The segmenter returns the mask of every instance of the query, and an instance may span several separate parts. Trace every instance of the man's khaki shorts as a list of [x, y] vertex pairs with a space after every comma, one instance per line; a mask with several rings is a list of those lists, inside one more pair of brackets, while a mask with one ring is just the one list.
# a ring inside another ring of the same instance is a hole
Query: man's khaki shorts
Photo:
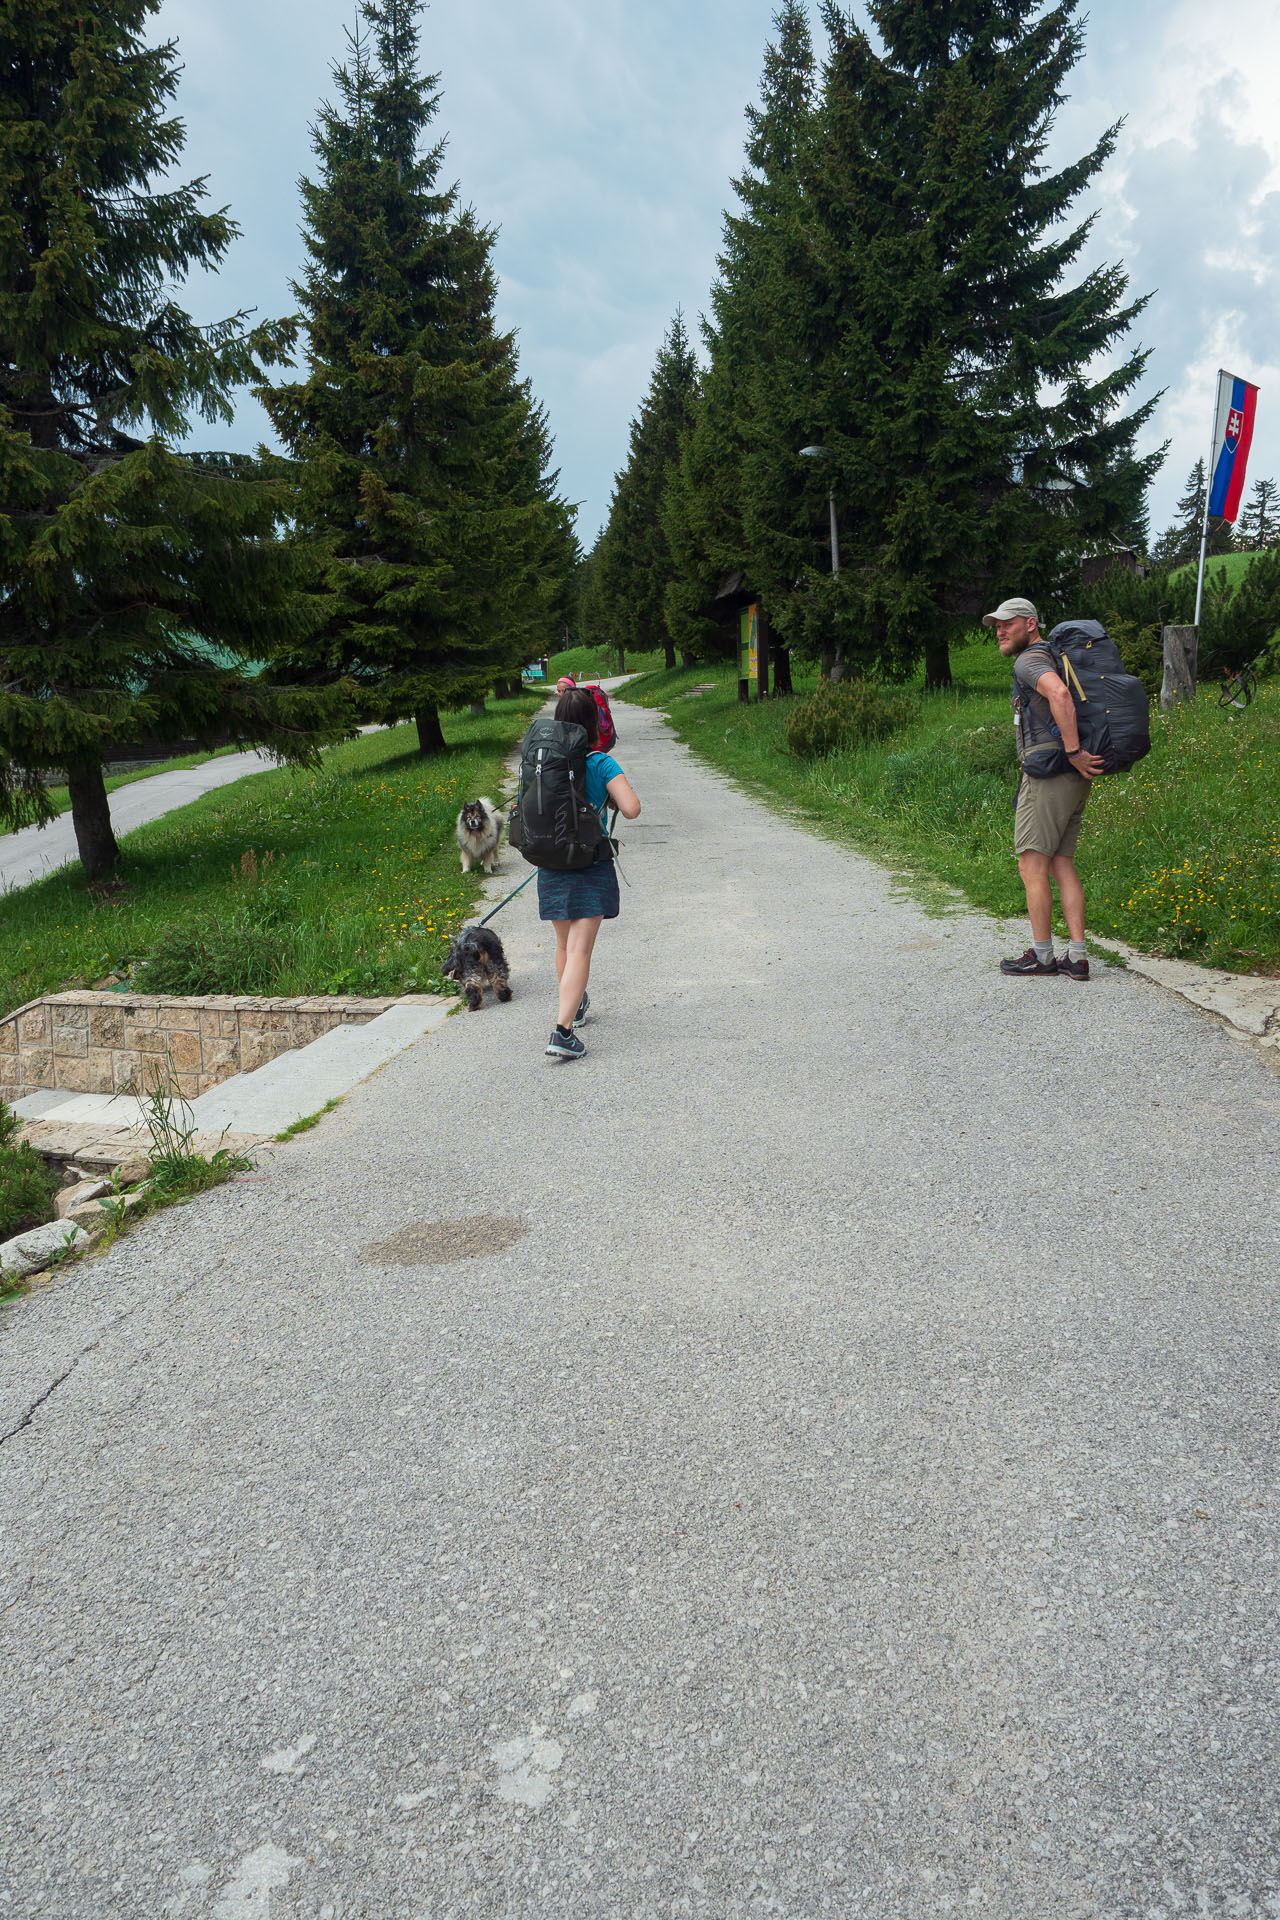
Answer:
[[1082, 817], [1092, 783], [1073, 769], [1045, 780], [1022, 775], [1015, 808], [1014, 837], [1015, 856], [1034, 851], [1049, 856], [1073, 856], [1077, 845]]

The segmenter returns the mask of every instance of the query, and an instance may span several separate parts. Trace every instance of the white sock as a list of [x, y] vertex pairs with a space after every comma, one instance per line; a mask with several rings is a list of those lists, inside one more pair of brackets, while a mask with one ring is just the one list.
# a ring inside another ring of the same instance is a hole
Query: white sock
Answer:
[[1053, 949], [1052, 940], [1046, 943], [1033, 942], [1033, 949], [1038, 960], [1043, 964], [1047, 964], [1053, 957]]
[[1086, 946], [1084, 940], [1078, 941], [1071, 939], [1069, 943], [1069, 956], [1072, 961], [1079, 961], [1086, 958]]

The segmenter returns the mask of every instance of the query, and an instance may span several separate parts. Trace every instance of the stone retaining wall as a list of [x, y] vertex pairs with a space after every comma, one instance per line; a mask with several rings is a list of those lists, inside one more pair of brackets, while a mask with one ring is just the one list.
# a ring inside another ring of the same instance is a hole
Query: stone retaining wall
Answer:
[[253, 1071], [286, 1050], [306, 1045], [338, 1025], [367, 1023], [395, 1003], [392, 999], [343, 997], [269, 998], [210, 996], [185, 999], [103, 992], [67, 992], [35, 1001], [0, 1020], [0, 1097], [9, 1102], [39, 1089], [110, 1094], [153, 1086], [171, 1069], [179, 1091], [191, 1099], [238, 1073]]

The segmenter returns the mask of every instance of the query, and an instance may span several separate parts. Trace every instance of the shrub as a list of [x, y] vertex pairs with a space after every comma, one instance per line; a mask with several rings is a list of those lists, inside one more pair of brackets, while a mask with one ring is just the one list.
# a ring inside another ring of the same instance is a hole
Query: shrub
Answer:
[[855, 680], [835, 683], [823, 680], [809, 697], [798, 703], [786, 719], [785, 732], [788, 748], [800, 757], [811, 758], [884, 738], [906, 727], [916, 717], [917, 703], [910, 695], [892, 691], [874, 682]]
[[17, 1117], [0, 1102], [0, 1242], [47, 1221], [54, 1215], [53, 1198], [59, 1187], [59, 1179], [35, 1150], [24, 1144], [14, 1144], [14, 1136], [20, 1123]]
[[966, 768], [976, 772], [1002, 775], [1011, 774], [1017, 767], [1016, 745], [1012, 724], [1006, 725], [991, 725], [980, 727], [962, 735], [953, 741], [954, 752]]
[[1163, 639], [1161, 626], [1157, 624], [1140, 625], [1137, 621], [1116, 616], [1106, 623], [1108, 634], [1116, 643], [1127, 671], [1139, 679], [1150, 698], [1157, 698], [1163, 679]]
[[252, 994], [272, 991], [288, 953], [290, 931], [276, 916], [239, 912], [219, 921], [188, 918], [171, 923], [158, 934], [150, 951], [132, 975], [130, 986], [147, 993], [182, 996], [213, 994]]

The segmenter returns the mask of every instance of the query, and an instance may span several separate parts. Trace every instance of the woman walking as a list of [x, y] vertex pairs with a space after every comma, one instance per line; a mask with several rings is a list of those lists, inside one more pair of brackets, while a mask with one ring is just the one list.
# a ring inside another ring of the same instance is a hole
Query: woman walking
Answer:
[[[576, 1029], [582, 1025], [589, 1007], [588, 981], [593, 948], [603, 919], [619, 917], [619, 890], [612, 845], [604, 832], [593, 866], [575, 871], [538, 869], [539, 918], [554, 925], [556, 936], [556, 968], [559, 985], [557, 1019], [546, 1048], [547, 1055], [562, 1059], [578, 1058], [587, 1051]], [[641, 805], [618, 762], [609, 754], [598, 751], [598, 708], [590, 691], [572, 686], [556, 701], [555, 720], [579, 724], [588, 735], [589, 749], [586, 765], [586, 796], [605, 829], [610, 805], [629, 820], [639, 817]]]

